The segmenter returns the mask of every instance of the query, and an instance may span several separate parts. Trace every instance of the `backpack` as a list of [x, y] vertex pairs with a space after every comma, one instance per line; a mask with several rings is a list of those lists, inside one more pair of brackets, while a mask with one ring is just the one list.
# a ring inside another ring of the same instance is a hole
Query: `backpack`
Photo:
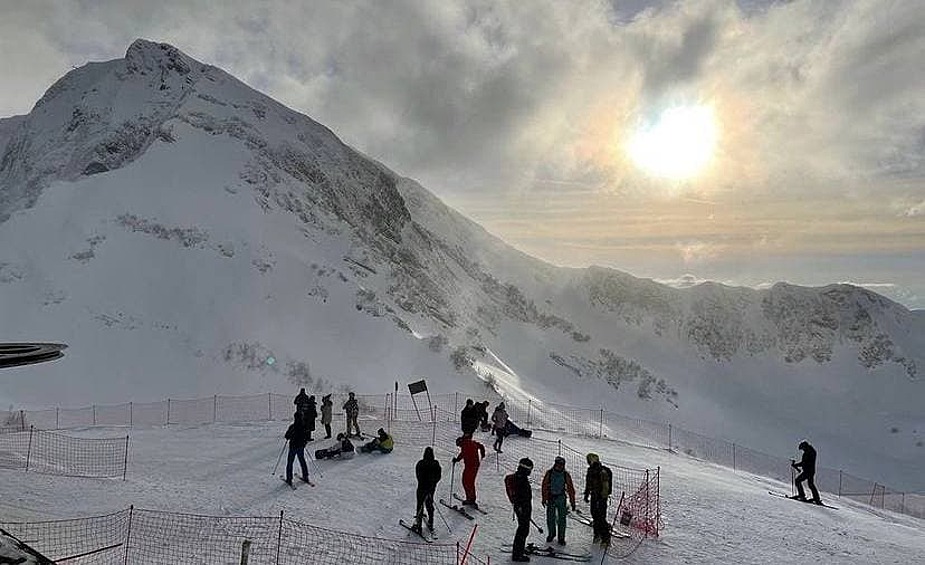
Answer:
[[601, 490], [604, 492], [600, 493], [605, 497], [609, 496], [612, 492], [612, 474], [611, 470], [607, 467], [602, 465], [601, 480]]
[[504, 481], [506, 493], [509, 500], [512, 504], [515, 503], [516, 489], [516, 480], [515, 473], [510, 473], [504, 477]]

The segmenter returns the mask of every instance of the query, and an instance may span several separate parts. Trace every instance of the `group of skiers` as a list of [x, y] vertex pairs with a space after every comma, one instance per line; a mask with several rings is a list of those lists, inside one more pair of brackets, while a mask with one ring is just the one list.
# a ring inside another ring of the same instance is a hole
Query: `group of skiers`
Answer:
[[[292, 422], [285, 433], [289, 448], [286, 471], [285, 482], [292, 486], [294, 460], [298, 458], [302, 473], [301, 479], [306, 483], [310, 482], [304, 452], [307, 443], [314, 440], [311, 435], [315, 430], [315, 424], [318, 414], [315, 396], [307, 394], [305, 388], [302, 388], [293, 401], [296, 407]], [[352, 458], [356, 450], [350, 439], [352, 437], [363, 438], [358, 424], [359, 404], [354, 393], [350, 392], [343, 407], [346, 418], [346, 432], [337, 434], [337, 443], [328, 448], [314, 451], [316, 459], [347, 459]], [[394, 447], [394, 439], [381, 427], [373, 439], [359, 448], [360, 452], [373, 452], [390, 453]], [[324, 439], [331, 439], [332, 435], [331, 427], [333, 403], [329, 394], [322, 397], [321, 414], [321, 422], [326, 432]]]

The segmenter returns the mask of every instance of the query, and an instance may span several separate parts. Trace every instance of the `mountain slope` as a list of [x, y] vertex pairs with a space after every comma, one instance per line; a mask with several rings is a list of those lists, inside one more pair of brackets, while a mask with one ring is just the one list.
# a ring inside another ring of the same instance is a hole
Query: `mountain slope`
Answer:
[[811, 289], [782, 284], [762, 291], [706, 284], [682, 291], [605, 268], [561, 269], [520, 253], [448, 207], [422, 187], [344, 145], [329, 129], [253, 90], [221, 70], [195, 61], [172, 46], [137, 40], [122, 59], [80, 67], [56, 82], [28, 115], [0, 122], [0, 317], [16, 321], [3, 340], [61, 340], [71, 346], [61, 362], [5, 373], [1, 395], [27, 405], [100, 403], [283, 390], [296, 384], [318, 389], [379, 381], [384, 389], [426, 375], [433, 389], [479, 391], [483, 385], [471, 368], [506, 394], [550, 398], [676, 423], [775, 452], [790, 450], [802, 435], [824, 440], [831, 465], [843, 464], [864, 473], [893, 480], [923, 480], [911, 471], [925, 463], [922, 370], [925, 339], [922, 317], [869, 291], [843, 284]]

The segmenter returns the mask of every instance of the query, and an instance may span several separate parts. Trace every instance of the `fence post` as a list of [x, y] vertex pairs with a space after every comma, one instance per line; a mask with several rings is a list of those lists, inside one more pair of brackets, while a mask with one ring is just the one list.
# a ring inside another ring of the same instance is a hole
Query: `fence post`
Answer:
[[170, 413], [171, 401], [169, 397], [167, 400], [166, 421], [166, 425], [168, 425], [169, 427], [170, 421]]
[[124, 561], [124, 565], [127, 565], [128, 561], [131, 534], [133, 518], [133, 510], [134, 506], [130, 505], [127, 531], [125, 544]]
[[31, 451], [33, 435], [34, 431], [34, 426], [30, 426], [30, 433], [28, 446], [27, 451], [27, 455], [25, 471], [28, 472], [31, 455]]
[[562, 444], [561, 439], [558, 439], [557, 442], [558, 447], [558, 451], [557, 455], [560, 456], [562, 455]]
[[660, 466], [657, 466], [656, 471], [657, 482], [656, 499], [656, 506], [655, 529], [655, 534], [657, 538], [659, 534], [660, 508]]
[[902, 514], [906, 513], [904, 511], [904, 504], [905, 492], [901, 493], [901, 502], [900, 513]]
[[733, 469], [735, 473], [737, 471], [736, 462], [736, 445], [734, 442], [732, 445], [732, 455]]
[[217, 395], [213, 395], [213, 422], [214, 424], [217, 420]]
[[124, 456], [124, 460], [123, 481], [127, 480], [126, 479], [127, 471], [127, 458], [129, 447], [129, 435], [126, 435], [126, 440]]
[[56, 430], [59, 429], [59, 407], [56, 407], [56, 423], [55, 428]]
[[25, 431], [25, 423], [24, 410], [20, 410], [21, 422], [21, 431]]
[[669, 452], [673, 452], [672, 439], [672, 426], [670, 422], [668, 425], [668, 450]]
[[252, 542], [246, 538], [242, 543], [241, 560], [239, 565], [248, 565], [250, 547]]
[[603, 439], [602, 428], [604, 410], [602, 406], [600, 410], [599, 425], [599, 439]]
[[272, 416], [272, 398], [271, 393], [268, 392], [268, 421], [272, 421], [273, 417]]
[[283, 525], [283, 512], [281, 509], [280, 514], [280, 519], [279, 524], [277, 545], [276, 560], [276, 565], [279, 565], [280, 561], [281, 542]]
[[129, 402], [130, 418], [130, 427], [133, 427], [133, 402], [131, 401]]
[[453, 414], [454, 420], [452, 421], [455, 421], [455, 417], [458, 413], [459, 411], [458, 406], [459, 398], [459, 394], [457, 391], [455, 394], [454, 406], [454, 410]]
[[532, 419], [532, 399], [528, 399], [528, 410], [527, 421], [527, 425], [532, 427], [533, 424]]
[[92, 405], [92, 420], [93, 426], [96, 426], [97, 421], [96, 416], [96, 406], [94, 405]]
[[649, 502], [650, 504], [650, 474], [648, 469], [646, 469], [646, 517], [645, 532], [645, 536], [648, 537], [650, 528], [650, 522], [651, 518], [650, 509]]

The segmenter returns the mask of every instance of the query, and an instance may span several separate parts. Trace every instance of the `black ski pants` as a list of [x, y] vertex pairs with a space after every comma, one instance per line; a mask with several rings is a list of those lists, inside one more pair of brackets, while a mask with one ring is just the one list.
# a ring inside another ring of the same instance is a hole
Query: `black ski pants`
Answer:
[[424, 511], [426, 509], [429, 524], [432, 524], [434, 519], [434, 489], [423, 489], [419, 487], [416, 492], [417, 503], [415, 515], [416, 517], [416, 524], [419, 525], [423, 517]]
[[802, 483], [805, 481], [809, 487], [813, 496], [812, 500], [817, 502], [821, 500], [817, 489], [814, 483], [814, 472], [809, 472], [803, 471], [796, 477], [795, 482], [799, 498], [805, 498], [805, 492]]
[[513, 541], [512, 557], [525, 556], [525, 548], [526, 542], [530, 529], [530, 521], [532, 513], [532, 506], [528, 506], [522, 507], [515, 507], [515, 515], [517, 519], [518, 525]]
[[293, 475], [293, 463], [296, 457], [298, 457], [302, 472], [302, 476], [305, 480], [309, 477], [306, 461], [304, 454], [304, 447], [294, 448], [290, 446], [287, 461], [286, 476], [286, 480], [291, 483]]
[[594, 540], [600, 540], [608, 544], [610, 540], [610, 525], [607, 519], [607, 507], [608, 499], [605, 497], [598, 497], [592, 496], [590, 500], [590, 510], [593, 523]]

